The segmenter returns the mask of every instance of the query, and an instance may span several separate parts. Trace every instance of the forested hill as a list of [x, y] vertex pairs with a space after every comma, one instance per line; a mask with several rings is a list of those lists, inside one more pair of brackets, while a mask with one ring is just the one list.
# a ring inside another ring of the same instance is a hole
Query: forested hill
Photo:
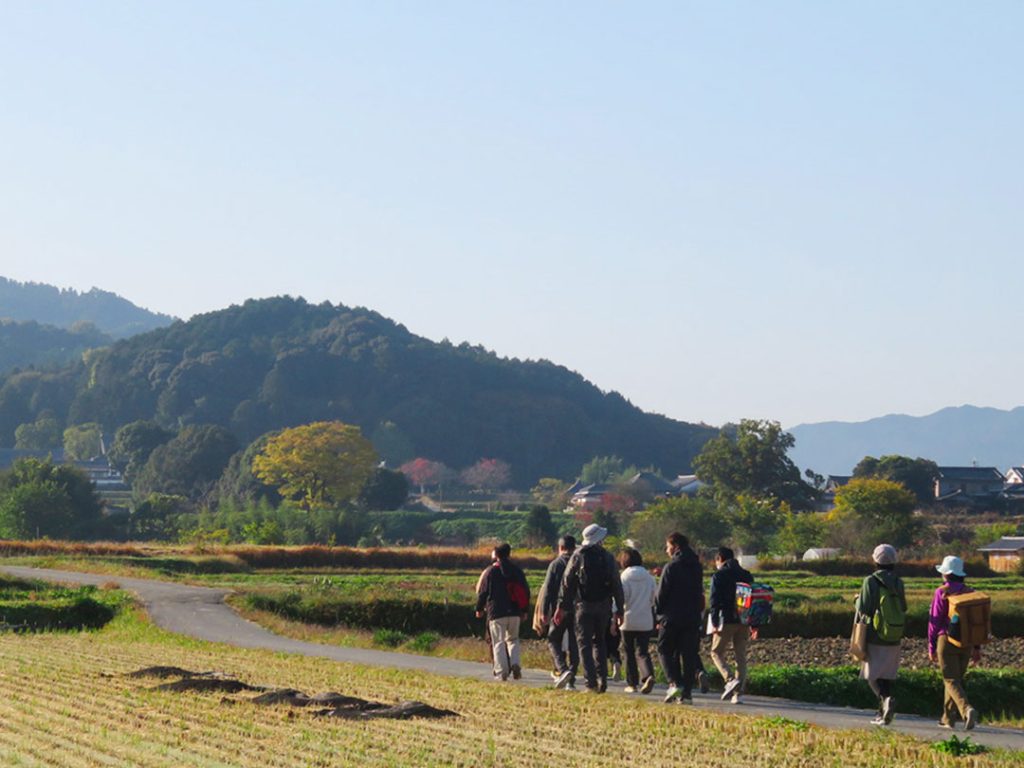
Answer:
[[33, 366], [51, 366], [65, 364], [80, 357], [85, 350], [110, 344], [112, 339], [90, 324], [81, 324], [70, 330], [39, 324], [33, 321], [21, 322], [0, 319], [0, 374], [18, 368]]
[[510, 462], [516, 486], [524, 487], [542, 475], [570, 478], [594, 455], [616, 455], [637, 466], [653, 465], [669, 475], [690, 469], [691, 459], [717, 430], [642, 412], [616, 393], [604, 393], [577, 374], [553, 363], [503, 359], [479, 347], [432, 342], [369, 310], [320, 305], [286, 297], [251, 301], [116, 343], [57, 373], [25, 372], [0, 380], [0, 446], [11, 446], [17, 425], [35, 420], [41, 410], [51, 409], [65, 425], [99, 421], [108, 432], [137, 419], [153, 419], [168, 427], [212, 422], [229, 428], [243, 443], [273, 429], [333, 418], [361, 426], [368, 436], [381, 435], [381, 425], [389, 421], [387, 440], [406, 444], [409, 452], [461, 468], [485, 456]]
[[18, 321], [31, 321], [67, 329], [81, 323], [91, 323], [101, 331], [115, 338], [122, 338], [171, 324], [175, 318], [148, 311], [113, 293], [94, 288], [85, 293], [38, 283], [23, 283], [0, 277], [0, 318]]

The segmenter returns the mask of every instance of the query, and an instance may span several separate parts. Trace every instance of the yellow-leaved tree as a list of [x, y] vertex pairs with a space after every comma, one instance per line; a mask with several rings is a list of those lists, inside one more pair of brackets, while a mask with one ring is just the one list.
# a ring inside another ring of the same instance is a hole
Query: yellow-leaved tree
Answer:
[[277, 487], [282, 497], [295, 499], [307, 510], [342, 505], [356, 497], [374, 470], [378, 457], [372, 445], [355, 425], [333, 422], [317, 422], [284, 430], [269, 439], [264, 447], [252, 460], [253, 473], [265, 484]]

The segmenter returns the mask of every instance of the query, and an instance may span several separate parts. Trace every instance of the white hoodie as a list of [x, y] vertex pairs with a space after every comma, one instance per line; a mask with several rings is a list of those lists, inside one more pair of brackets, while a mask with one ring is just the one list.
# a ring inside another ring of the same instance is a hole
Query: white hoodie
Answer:
[[624, 631], [652, 631], [654, 627], [653, 608], [655, 600], [656, 583], [654, 577], [642, 566], [632, 566], [622, 571], [621, 576], [625, 605], [623, 622], [620, 628]]

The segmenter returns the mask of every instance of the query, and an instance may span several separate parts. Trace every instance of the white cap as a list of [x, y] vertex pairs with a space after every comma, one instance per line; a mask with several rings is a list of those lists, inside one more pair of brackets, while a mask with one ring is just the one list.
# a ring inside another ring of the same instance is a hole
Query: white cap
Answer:
[[936, 569], [940, 574], [947, 575], [954, 575], [960, 577], [965, 577], [963, 561], [960, 557], [950, 555], [945, 557], [940, 565], [936, 565]]

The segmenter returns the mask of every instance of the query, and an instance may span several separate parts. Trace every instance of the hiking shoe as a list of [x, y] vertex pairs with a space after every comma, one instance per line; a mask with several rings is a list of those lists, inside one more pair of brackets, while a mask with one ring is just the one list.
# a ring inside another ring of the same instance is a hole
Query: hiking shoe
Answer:
[[882, 704], [881, 713], [880, 713], [885, 725], [889, 725], [892, 721], [895, 714], [894, 701], [894, 697], [890, 696], [884, 698]]
[[699, 687], [700, 693], [707, 694], [710, 689], [709, 679], [707, 673], [701, 668], [697, 673], [697, 682]]
[[733, 678], [725, 683], [724, 691], [721, 696], [721, 700], [724, 701], [730, 698], [740, 685], [740, 682], [738, 678]]
[[974, 729], [978, 722], [978, 714], [974, 707], [969, 707], [966, 714], [965, 721], [965, 730], [970, 730]]
[[555, 689], [563, 689], [572, 685], [572, 681], [573, 675], [571, 670], [567, 668], [564, 672], [560, 673], [555, 682]]
[[612, 670], [611, 679], [614, 681], [618, 681], [622, 678], [621, 663], [619, 662], [613, 662], [612, 666]]
[[632, 694], [637, 692], [637, 688], [633, 686], [629, 685], [627, 685], [624, 689], [624, 693], [628, 694]]
[[666, 703], [670, 703], [682, 699], [683, 695], [682, 689], [679, 688], [671, 684], [663, 700]]
[[652, 691], [655, 684], [655, 680], [653, 676], [644, 679], [639, 689], [642, 694], [648, 694]]

